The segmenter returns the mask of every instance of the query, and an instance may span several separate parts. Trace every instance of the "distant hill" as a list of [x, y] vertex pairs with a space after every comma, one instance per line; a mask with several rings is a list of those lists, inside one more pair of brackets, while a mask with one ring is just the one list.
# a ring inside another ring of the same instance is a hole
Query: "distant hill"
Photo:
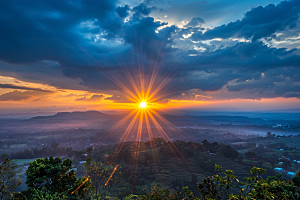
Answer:
[[76, 111], [72, 112], [60, 112], [54, 115], [50, 116], [39, 116], [31, 118], [30, 120], [70, 120], [75, 119], [88, 120], [97, 119], [109, 116], [108, 114], [105, 114], [101, 112], [95, 111], [87, 111], [85, 112]]

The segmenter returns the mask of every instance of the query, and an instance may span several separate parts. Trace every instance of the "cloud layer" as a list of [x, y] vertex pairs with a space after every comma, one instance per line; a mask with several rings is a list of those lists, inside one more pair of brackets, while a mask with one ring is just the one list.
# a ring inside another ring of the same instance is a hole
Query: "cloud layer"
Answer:
[[[181, 99], [184, 92], [184, 98], [191, 99], [231, 99], [236, 98], [255, 99], [281, 97], [288, 98], [300, 98], [300, 53], [299, 49], [300, 39], [300, 26], [299, 21], [300, 1], [296, 0], [283, 1], [278, 4], [254, 7], [244, 14], [243, 18], [218, 26], [213, 27], [206, 23], [211, 19], [206, 19], [201, 16], [194, 16], [182, 26], [178, 24], [170, 24], [165, 20], [155, 20], [155, 13], [164, 13], [165, 9], [153, 5], [153, 1], [145, 1], [138, 5], [132, 6], [129, 2], [120, 4], [120, 1], [108, 0], [95, 1], [89, 0], [56, 1], [50, 0], [41, 1], [37, 0], [24, 1], [20, 0], [0, 1], [0, 61], [0, 72], [25, 80], [53, 85], [58, 88], [84, 88], [88, 91], [104, 92], [114, 96], [105, 98], [117, 101], [123, 101], [122, 90], [117, 82], [121, 82], [132, 90], [126, 73], [130, 74], [134, 80], [139, 81], [140, 70], [142, 70], [146, 84], [151, 78], [153, 71], [159, 67], [155, 85], [159, 85], [168, 78], [167, 83], [161, 92], [166, 95], [161, 99]], [[20, 89], [28, 91], [12, 91], [0, 96], [1, 101], [28, 99], [32, 92], [46, 92], [39, 89], [17, 86], [0, 82], [0, 88]], [[62, 81], [54, 81], [58, 72], [69, 78], [79, 80], [80, 84], [74, 82], [66, 84]], [[90, 97], [78, 98], [77, 101], [97, 101], [103, 99], [104, 95], [95, 95]], [[14, 65], [9, 69], [6, 65]], [[47, 75], [47, 79], [41, 78]]]

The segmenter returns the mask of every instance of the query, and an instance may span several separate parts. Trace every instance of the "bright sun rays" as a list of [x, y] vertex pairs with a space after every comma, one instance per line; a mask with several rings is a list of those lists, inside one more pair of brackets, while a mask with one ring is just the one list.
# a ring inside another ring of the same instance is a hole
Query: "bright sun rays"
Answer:
[[[128, 114], [113, 127], [111, 129], [103, 139], [107, 137], [123, 125], [127, 126], [120, 137], [120, 145], [118, 149], [118, 153], [115, 158], [115, 162], [118, 158], [118, 155], [123, 148], [124, 142], [128, 141], [130, 135], [132, 136], [134, 133], [137, 142], [136, 143], [134, 156], [136, 161], [135, 165], [138, 165], [138, 161], [142, 138], [149, 138], [150, 143], [155, 163], [160, 164], [159, 158], [157, 155], [156, 145], [152, 143], [152, 138], [154, 138], [153, 130], [160, 134], [158, 136], [164, 138], [168, 143], [169, 148], [173, 151], [175, 155], [179, 155], [182, 159], [186, 160], [184, 158], [174, 144], [163, 127], [165, 126], [169, 128], [168, 129], [173, 131], [182, 136], [188, 137], [185, 133], [177, 131], [177, 128], [167, 120], [159, 113], [159, 108], [153, 105], [159, 104], [157, 101], [162, 99], [169, 94], [162, 92], [162, 90], [168, 81], [169, 75], [162, 81], [158, 84], [154, 84], [157, 77], [157, 66], [155, 66], [151, 76], [150, 81], [149, 79], [145, 85], [146, 80], [142, 78], [145, 76], [140, 71], [139, 80], [135, 81], [128, 71], [123, 67], [123, 71], [129, 81], [131, 85], [127, 86], [117, 80], [114, 78], [110, 79], [113, 80], [125, 91], [127, 95], [127, 99], [133, 103], [132, 111]], [[128, 89], [131, 87], [133, 90]], [[143, 86], [147, 85], [147, 87]]]
[[[169, 147], [174, 153], [176, 155], [180, 155], [181, 158], [185, 160], [164, 129], [163, 126], [167, 127], [181, 136], [188, 137], [185, 133], [178, 131], [176, 127], [167, 120], [158, 112], [159, 108], [159, 102], [172, 93], [167, 92], [164, 90], [170, 79], [171, 75], [176, 67], [175, 66], [172, 70], [164, 79], [158, 78], [159, 67], [158, 58], [154, 65], [150, 67], [152, 72], [144, 75], [144, 69], [138, 58], [138, 69], [131, 69], [131, 72], [119, 62], [117, 58], [116, 59], [123, 73], [128, 80], [127, 84], [123, 82], [100, 64], [90, 55], [85, 51], [86, 54], [91, 58], [102, 68], [101, 73], [108, 78], [123, 90], [126, 95], [127, 101], [129, 101], [133, 104], [126, 104], [129, 106], [126, 108], [132, 111], [111, 128], [101, 140], [104, 140], [119, 128], [123, 129], [124, 124], [126, 128], [121, 132], [119, 144], [118, 153], [115, 158], [116, 161], [120, 152], [123, 148], [124, 142], [128, 141], [130, 135], [135, 135], [136, 141], [135, 151], [134, 155], [137, 161], [136, 165], [138, 165], [139, 152], [142, 139], [142, 135], [149, 139], [153, 155], [155, 159], [155, 163], [160, 164], [159, 157], [155, 156], [157, 152], [155, 145], [151, 139], [154, 138], [153, 130], [166, 140]], [[132, 72], [137, 73], [137, 75], [132, 76]]]

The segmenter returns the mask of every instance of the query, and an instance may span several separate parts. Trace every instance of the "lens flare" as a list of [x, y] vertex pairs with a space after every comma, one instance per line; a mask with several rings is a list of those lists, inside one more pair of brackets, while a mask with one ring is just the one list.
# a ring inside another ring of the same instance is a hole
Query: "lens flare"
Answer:
[[[155, 164], [160, 166], [160, 160], [155, 140], [157, 136], [162, 138], [165, 140], [165, 144], [174, 154], [178, 159], [182, 159], [189, 167], [194, 173], [194, 171], [183, 156], [168, 134], [171, 129], [183, 137], [184, 132], [180, 131], [166, 119], [155, 110], [162, 108], [158, 102], [167, 98], [173, 92], [166, 90], [165, 87], [172, 77], [177, 66], [172, 69], [163, 80], [157, 78], [159, 75], [159, 69], [162, 62], [159, 58], [161, 58], [161, 47], [159, 50], [156, 61], [151, 68], [152, 73], [145, 75], [145, 70], [143, 65], [140, 61], [139, 54], [137, 52], [138, 70], [135, 70], [136, 73], [131, 72], [119, 62], [117, 57], [113, 54], [123, 73], [128, 80], [127, 84], [116, 77], [114, 77], [110, 70], [104, 67], [83, 48], [80, 45], [81, 48], [97, 65], [96, 69], [123, 90], [125, 97], [130, 103], [126, 103], [126, 109], [131, 110], [132, 111], [128, 114], [111, 128], [99, 141], [102, 141], [110, 136], [115, 131], [120, 128], [125, 128], [124, 132], [117, 136], [120, 137], [119, 144], [115, 150], [115, 156], [111, 162], [116, 164], [121, 151], [124, 146], [125, 142], [129, 140], [129, 136], [136, 138], [136, 142], [134, 146], [132, 164], [136, 165], [135, 177], [136, 177], [137, 169], [139, 162], [140, 151], [142, 151], [141, 142], [145, 139], [149, 141]], [[114, 170], [107, 181], [105, 185], [109, 182], [111, 178], [114, 174], [118, 166], [117, 164]], [[123, 126], [122, 125], [126, 123], [128, 123], [127, 129]], [[164, 131], [164, 127], [168, 127], [168, 131]], [[132, 76], [132, 74], [136, 74], [138, 76]], [[136, 131], [136, 134], [131, 134]]]
[[[98, 66], [93, 68], [96, 69], [118, 86], [124, 92], [126, 100], [132, 103], [123, 104], [127, 109], [132, 111], [128, 114], [111, 128], [101, 139], [102, 141], [110, 136], [115, 131], [120, 128], [124, 128], [123, 124], [128, 123], [127, 127], [119, 137], [119, 146], [116, 150], [116, 154], [113, 163], [117, 161], [119, 155], [126, 141], [130, 140], [129, 136], [136, 138], [136, 145], [134, 150], [135, 164], [138, 165], [139, 159], [139, 153], [141, 150], [141, 140], [149, 140], [154, 158], [154, 162], [160, 164], [160, 160], [158, 154], [153, 138], [157, 137], [162, 137], [175, 156], [180, 155], [176, 158], [180, 158], [187, 162], [170, 138], [168, 134], [169, 131], [165, 131], [163, 127], [168, 127], [168, 130], [172, 130], [183, 137], [184, 132], [180, 131], [166, 119], [156, 111], [163, 107], [158, 102], [167, 98], [172, 92], [167, 90], [165, 86], [169, 83], [171, 77], [175, 74], [174, 70], [178, 67], [176, 66], [166, 75], [164, 79], [158, 79], [159, 75], [161, 60], [161, 47], [156, 60], [151, 68], [151, 73], [146, 74], [144, 66], [140, 61], [140, 55], [137, 51], [137, 63], [138, 69], [129, 68], [122, 65], [118, 58], [113, 54], [121, 69], [128, 81], [127, 84], [116, 77], [114, 77], [110, 70], [104, 67], [83, 48], [80, 45], [81, 48]], [[136, 131], [135, 136], [131, 134]], [[137, 76], [132, 76], [133, 73]], [[133, 70], [134, 72], [130, 71], [129, 69]]]

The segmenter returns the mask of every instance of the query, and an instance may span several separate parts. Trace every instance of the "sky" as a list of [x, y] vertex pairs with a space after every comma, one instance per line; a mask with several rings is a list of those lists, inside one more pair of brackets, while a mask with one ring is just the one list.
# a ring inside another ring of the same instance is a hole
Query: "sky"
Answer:
[[150, 93], [159, 90], [151, 104], [159, 109], [179, 109], [244, 111], [289, 109], [300, 108], [300, 0], [281, 1], [271, 0], [208, 0], [204, 1], [184, 0], [103, 0], [99, 1], [89, 0], [25, 0], [0, 1], [0, 113], [39, 111], [110, 110], [128, 109], [133, 105], [131, 91], [137, 96], [151, 87]]

